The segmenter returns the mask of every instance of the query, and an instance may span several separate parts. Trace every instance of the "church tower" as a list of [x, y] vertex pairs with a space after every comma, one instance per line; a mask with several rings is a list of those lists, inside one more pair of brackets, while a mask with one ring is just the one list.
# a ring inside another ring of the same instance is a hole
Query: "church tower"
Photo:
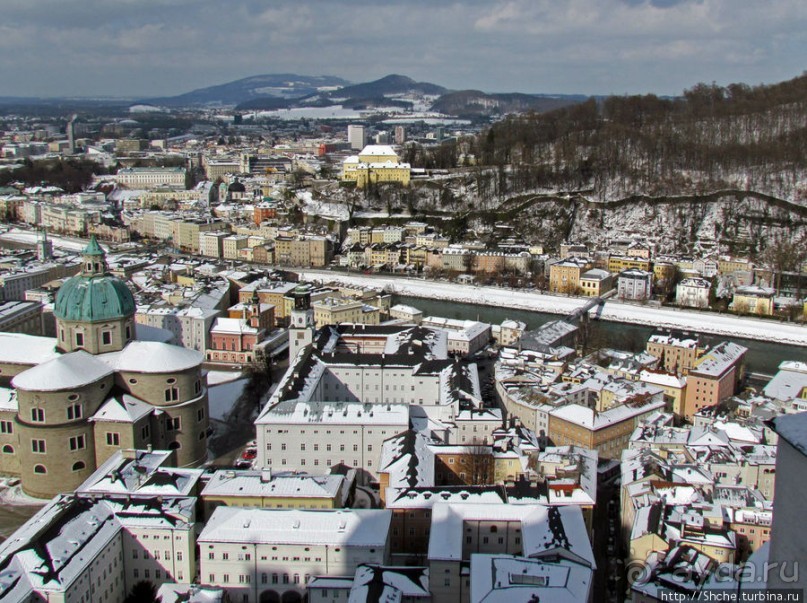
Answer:
[[313, 342], [314, 330], [314, 316], [310, 301], [311, 295], [309, 286], [298, 286], [292, 293], [294, 300], [294, 307], [291, 312], [291, 322], [289, 330], [289, 362], [291, 363], [297, 355], [300, 350]]
[[81, 272], [63, 284], [57, 295], [54, 308], [57, 329], [58, 349], [63, 352], [70, 352], [82, 349], [92, 354], [120, 351], [135, 337], [135, 303], [133, 295], [124, 282], [108, 272], [105, 253], [93, 235], [88, 245], [82, 252]]

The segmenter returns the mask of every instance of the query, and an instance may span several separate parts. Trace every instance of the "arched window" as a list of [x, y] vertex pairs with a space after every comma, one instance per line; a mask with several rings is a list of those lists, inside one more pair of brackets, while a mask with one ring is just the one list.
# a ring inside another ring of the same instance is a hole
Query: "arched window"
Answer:
[[180, 448], [181, 446], [182, 445], [178, 442], [171, 442], [170, 444], [169, 442], [168, 449], [171, 450], [176, 450]]
[[72, 467], [72, 471], [78, 471], [83, 470], [86, 468], [86, 464], [82, 461], [77, 461], [79, 462], [74, 463]]
[[47, 470], [44, 465], [39, 464], [34, 466], [34, 473], [37, 474], [47, 474]]
[[13, 454], [14, 450], [13, 446], [7, 444], [3, 446], [2, 451], [5, 454]]

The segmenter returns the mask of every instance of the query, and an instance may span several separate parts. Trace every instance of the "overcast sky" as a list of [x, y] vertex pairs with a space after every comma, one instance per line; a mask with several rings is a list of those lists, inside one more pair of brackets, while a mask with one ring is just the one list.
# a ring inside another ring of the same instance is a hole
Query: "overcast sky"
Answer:
[[335, 75], [357, 83], [396, 73], [456, 89], [475, 88], [490, 92], [615, 94], [636, 93], [677, 94], [699, 82], [760, 84], [790, 79], [807, 69], [807, 1], [795, 0], [461, 0], [445, 2], [438, 0], [189, 0], [2, 0], [0, 27], [0, 96], [104, 95], [109, 96], [172, 95], [261, 73], [296, 73], [306, 75]]

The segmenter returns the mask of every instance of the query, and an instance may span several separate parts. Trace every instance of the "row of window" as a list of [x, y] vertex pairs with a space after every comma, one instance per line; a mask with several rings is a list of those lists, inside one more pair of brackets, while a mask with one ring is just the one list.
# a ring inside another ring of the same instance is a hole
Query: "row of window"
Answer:
[[[281, 443], [281, 450], [283, 451], [287, 450], [287, 443]], [[301, 452], [306, 450], [306, 444], [301, 442], [300, 447]], [[319, 444], [315, 443], [313, 446], [313, 451], [319, 451]], [[339, 444], [339, 450], [343, 452], [345, 451], [345, 444]], [[332, 444], [326, 444], [326, 451], [332, 451]], [[272, 451], [272, 444], [270, 441], [267, 445], [267, 451]], [[353, 444], [353, 451], [358, 453], [358, 444]], [[372, 445], [368, 443], [367, 448], [367, 452], [372, 452]]]
[[[76, 420], [83, 417], [83, 404], [74, 404], [67, 406], [66, 411], [67, 420]], [[45, 422], [45, 409], [39, 407], [31, 408], [31, 421], [33, 422], [40, 423]], [[2, 421], [3, 424], [7, 423], [8, 425], [2, 427], [2, 433], [12, 433], [12, 426], [10, 421]], [[71, 394], [68, 398], [78, 399], [78, 394]]]
[[[155, 549], [152, 554], [148, 550], [144, 550], [142, 557], [144, 559], [149, 559], [150, 555], [156, 560], [161, 560], [161, 552], [159, 549]], [[165, 550], [162, 554], [163, 560], [171, 560], [171, 553], [169, 550]], [[182, 551], [176, 551], [176, 561], [183, 561], [183, 555]], [[139, 559], [139, 551], [136, 549], [132, 549], [132, 559]], [[165, 538], [169, 538], [166, 535]]]
[[[35, 474], [46, 475], [48, 472], [46, 467], [42, 464], [38, 464], [34, 466], [33, 470]], [[80, 471], [86, 469], [86, 464], [82, 461], [76, 461], [72, 466], [71, 470], [74, 472]]]
[[[300, 584], [300, 574], [295, 574], [291, 575], [273, 573], [271, 579], [271, 584], [291, 584]], [[247, 584], [251, 583], [251, 576], [248, 574], [239, 574], [239, 584]], [[222, 583], [230, 583], [230, 574], [226, 573], [222, 575]], [[269, 579], [268, 574], [264, 573], [261, 576], [261, 584], [267, 584]], [[209, 584], [215, 584], [215, 574], [209, 573]], [[310, 577], [307, 573], [303, 578], [305, 584], [309, 583]]]

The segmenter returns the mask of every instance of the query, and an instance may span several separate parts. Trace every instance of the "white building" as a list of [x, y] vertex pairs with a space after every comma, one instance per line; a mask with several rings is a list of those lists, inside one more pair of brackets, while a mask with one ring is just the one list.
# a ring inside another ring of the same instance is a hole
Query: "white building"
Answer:
[[158, 586], [164, 582], [191, 581], [196, 574], [195, 549], [195, 497], [180, 497], [160, 500], [154, 497], [109, 497], [102, 499], [60, 494], [20, 528], [0, 546], [0, 564], [3, 568], [0, 584], [0, 599], [10, 601], [42, 601], [86, 603], [122, 601], [133, 585], [142, 580], [148, 580]]
[[676, 288], [676, 303], [681, 306], [687, 307], [706, 308], [709, 306], [709, 295], [711, 284], [709, 281], [701, 278], [689, 278], [680, 282]]
[[308, 583], [315, 576], [351, 576], [361, 564], [384, 564], [389, 557], [389, 530], [392, 512], [385, 510], [309, 510], [287, 509], [244, 509], [232, 507], [218, 507], [209, 519], [198, 539], [200, 555], [200, 581], [204, 584], [219, 586], [227, 590], [233, 602], [257, 603], [261, 601], [301, 601]]
[[134, 189], [141, 188], [150, 189], [164, 186], [180, 188], [184, 189], [186, 182], [186, 172], [185, 168], [179, 167], [170, 168], [152, 167], [142, 167], [140, 168], [123, 168], [118, 171], [116, 177], [118, 184]]
[[552, 563], [569, 562], [588, 571], [576, 578], [583, 579], [583, 584], [569, 586], [584, 595], [575, 601], [587, 601], [594, 570], [596, 565], [582, 511], [577, 506], [561, 507], [548, 507], [541, 505], [501, 505], [436, 503], [432, 510], [428, 557], [431, 580], [431, 589], [434, 603], [461, 602], [469, 600], [472, 577], [466, 566], [478, 555], [507, 555]]
[[167, 330], [174, 334], [177, 345], [203, 352], [208, 348], [210, 343], [209, 332], [216, 318], [220, 315], [220, 311], [192, 306], [181, 307], [158, 304], [138, 307], [135, 319], [138, 324]]
[[367, 135], [365, 126], [361, 125], [348, 125], [347, 137], [350, 144], [351, 149], [360, 150], [364, 148], [367, 140]]
[[470, 320], [460, 320], [430, 316], [423, 319], [420, 325], [430, 328], [445, 330], [448, 336], [448, 352], [462, 356], [471, 355], [485, 347], [491, 340], [491, 328], [489, 324]]
[[632, 300], [645, 300], [650, 298], [652, 294], [653, 273], [638, 269], [629, 269], [620, 273], [617, 278], [618, 297], [621, 299]]

